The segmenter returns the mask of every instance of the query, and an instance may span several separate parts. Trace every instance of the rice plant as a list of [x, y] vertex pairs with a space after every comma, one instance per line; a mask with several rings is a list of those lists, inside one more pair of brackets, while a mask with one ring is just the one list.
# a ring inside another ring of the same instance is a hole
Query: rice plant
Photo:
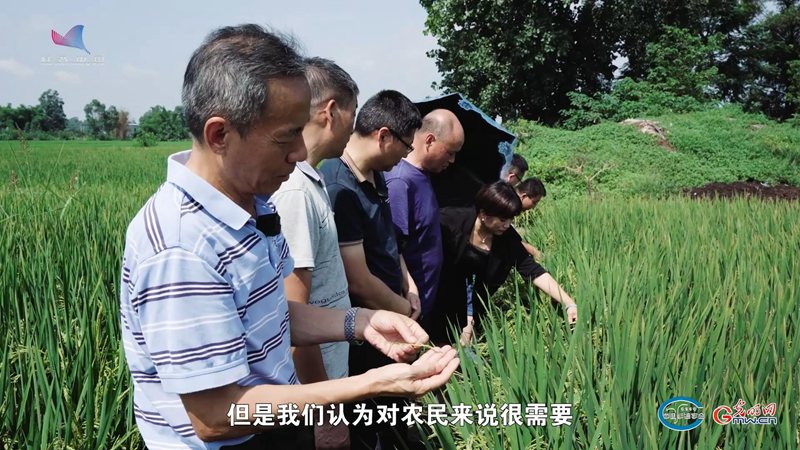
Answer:
[[[427, 397], [426, 402], [470, 405], [475, 410], [485, 406], [506, 404], [571, 403], [572, 424], [553, 427], [549, 418], [544, 426], [437, 426], [430, 430], [429, 448], [534, 449], [703, 449], [798, 448], [798, 384], [800, 372], [800, 315], [796, 301], [800, 292], [800, 209], [796, 204], [780, 203], [608, 199], [601, 201], [556, 202], [549, 200], [518, 223], [528, 240], [543, 251], [543, 263], [579, 302], [580, 321], [573, 331], [566, 327], [562, 311], [520, 279], [511, 279], [490, 302], [490, 313], [474, 356], [463, 349], [461, 370], [441, 394]], [[124, 233], [129, 220], [165, 177], [165, 155], [188, 146], [184, 143], [152, 149], [122, 147], [120, 143], [74, 143], [0, 143], [0, 337], [0, 448], [143, 448], [132, 414], [131, 385], [119, 338], [118, 284]], [[740, 397], [749, 404], [777, 402], [777, 426], [718, 425], [710, 419], [710, 410], [719, 404], [733, 405]], [[662, 401], [677, 395], [694, 397], [704, 405], [707, 419], [696, 429], [685, 432], [670, 431], [658, 421], [657, 410]]]
[[[572, 426], [498, 426], [437, 426], [432, 431], [435, 440], [428, 448], [669, 449], [706, 449], [795, 448], [799, 447], [797, 385], [800, 378], [799, 313], [796, 301], [800, 292], [800, 207], [788, 203], [609, 200], [551, 204], [520, 222], [530, 241], [544, 250], [544, 264], [578, 299], [580, 319], [573, 333], [565, 324], [563, 314], [526, 282], [516, 278], [490, 300], [490, 313], [474, 356], [462, 349], [461, 374], [449, 384], [443, 397], [449, 405], [572, 403]], [[657, 412], [660, 403], [674, 396], [691, 396], [704, 404], [705, 420], [697, 429], [682, 432], [669, 430], [658, 421]], [[777, 402], [778, 425], [719, 425], [712, 420], [712, 410], [719, 405], [733, 405], [740, 397], [750, 405]], [[427, 402], [442, 401], [428, 396]]]

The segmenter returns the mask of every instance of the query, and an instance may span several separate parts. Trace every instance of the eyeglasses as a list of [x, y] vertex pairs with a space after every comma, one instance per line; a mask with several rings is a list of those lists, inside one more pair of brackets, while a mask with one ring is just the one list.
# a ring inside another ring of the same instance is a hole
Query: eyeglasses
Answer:
[[407, 153], [410, 153], [414, 151], [414, 147], [410, 144], [405, 141], [400, 135], [400, 134], [396, 132], [390, 128], [387, 128], [391, 134], [399, 140], [407, 149]]

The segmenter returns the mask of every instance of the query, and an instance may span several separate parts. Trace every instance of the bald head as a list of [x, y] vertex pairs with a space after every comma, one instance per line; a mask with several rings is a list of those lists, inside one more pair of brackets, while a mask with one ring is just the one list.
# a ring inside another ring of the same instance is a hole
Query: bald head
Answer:
[[408, 158], [409, 162], [428, 172], [437, 173], [442, 171], [454, 161], [457, 153], [464, 144], [464, 131], [460, 122], [454, 113], [445, 109], [436, 109], [424, 116], [422, 121], [422, 125], [415, 135], [414, 144], [415, 150]]
[[451, 137], [462, 142], [463, 145], [464, 132], [459, 120], [453, 112], [445, 109], [436, 109], [424, 116], [420, 132], [428, 132], [433, 133], [442, 139], [447, 139]]

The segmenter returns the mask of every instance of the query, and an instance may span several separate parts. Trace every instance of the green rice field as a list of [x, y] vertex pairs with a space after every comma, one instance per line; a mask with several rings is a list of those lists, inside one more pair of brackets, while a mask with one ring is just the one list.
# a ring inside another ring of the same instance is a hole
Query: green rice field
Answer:
[[[573, 331], [566, 326], [562, 312], [520, 279], [511, 280], [492, 300], [491, 314], [473, 355], [463, 354], [461, 370], [437, 398], [429, 394], [424, 402], [471, 405], [553, 403], [571, 404], [572, 425], [439, 425], [428, 431], [430, 449], [800, 449], [798, 430], [800, 395], [800, 204], [737, 200], [732, 202], [634, 198], [562, 199], [547, 197], [539, 208], [518, 220], [526, 238], [543, 251], [543, 264], [579, 302], [580, 321]], [[120, 342], [118, 295], [123, 236], [129, 220], [164, 179], [167, 154], [189, 147], [189, 142], [162, 144], [154, 148], [139, 148], [127, 142], [1, 142], [0, 150], [0, 368], [0, 448], [73, 449], [144, 448], [133, 419], [130, 380]], [[659, 404], [676, 396], [692, 397], [702, 404], [706, 419], [691, 431], [671, 431], [658, 420]], [[732, 406], [741, 398], [749, 406], [776, 403], [777, 425], [717, 424], [711, 417], [716, 406]]]

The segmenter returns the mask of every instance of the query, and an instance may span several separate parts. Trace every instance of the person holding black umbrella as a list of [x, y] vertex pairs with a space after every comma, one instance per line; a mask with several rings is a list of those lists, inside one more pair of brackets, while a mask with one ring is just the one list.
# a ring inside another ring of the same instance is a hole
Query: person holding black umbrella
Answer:
[[433, 173], [431, 177], [439, 207], [460, 206], [472, 206], [476, 192], [485, 184], [494, 182], [500, 177], [503, 167], [511, 163], [512, 151], [517, 138], [459, 93], [452, 93], [433, 99], [429, 99], [416, 103], [423, 117], [434, 110], [444, 109], [453, 113], [457, 118], [464, 131], [464, 143], [453, 163], [439, 173]]

